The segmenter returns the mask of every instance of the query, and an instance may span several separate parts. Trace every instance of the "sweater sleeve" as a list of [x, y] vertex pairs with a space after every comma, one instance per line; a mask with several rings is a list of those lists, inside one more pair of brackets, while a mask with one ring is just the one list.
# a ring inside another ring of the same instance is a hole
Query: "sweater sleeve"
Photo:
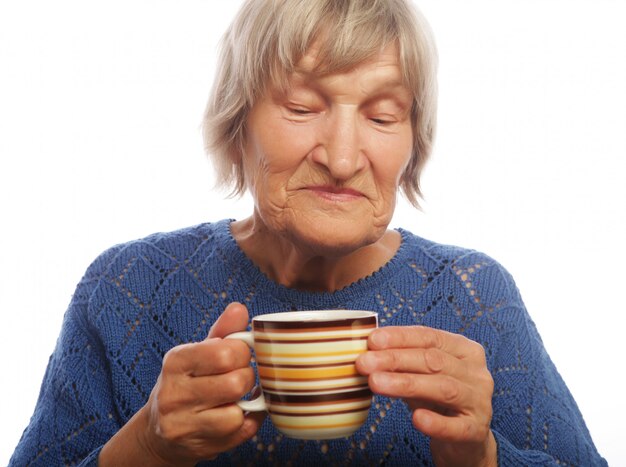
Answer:
[[97, 457], [102, 446], [120, 427], [119, 419], [114, 406], [107, 361], [101, 344], [89, 328], [86, 317], [90, 298], [104, 276], [108, 266], [119, 248], [113, 248], [103, 254], [91, 265], [78, 285], [64, 318], [61, 332], [58, 338], [55, 350], [49, 360], [34, 413], [17, 446], [9, 463], [10, 466], [97, 465]]
[[493, 290], [499, 290], [495, 301], [486, 307], [491, 338], [485, 338], [488, 362], [494, 381], [492, 429], [498, 445], [499, 466], [554, 466], [558, 465], [589, 466], [603, 466], [608, 465], [597, 451], [578, 407], [566, 385], [546, 351], [538, 332], [524, 305], [518, 290], [510, 274], [496, 262], [485, 268], [484, 274], [492, 276], [486, 282], [491, 284]]

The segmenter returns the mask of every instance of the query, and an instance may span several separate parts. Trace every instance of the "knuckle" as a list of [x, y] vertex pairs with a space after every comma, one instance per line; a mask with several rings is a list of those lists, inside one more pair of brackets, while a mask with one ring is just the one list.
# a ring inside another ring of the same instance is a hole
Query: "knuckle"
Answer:
[[176, 409], [177, 405], [172, 399], [168, 397], [165, 391], [159, 398], [157, 412], [161, 420], [166, 419], [169, 414], [173, 413]]
[[223, 370], [229, 370], [240, 367], [248, 363], [250, 359], [250, 350], [244, 343], [233, 340], [222, 340], [215, 350], [215, 362], [216, 366]]
[[164, 391], [161, 394], [157, 395], [156, 404], [156, 412], [161, 420], [165, 420], [176, 416], [187, 408], [189, 404], [189, 394], [186, 392], [181, 393], [181, 391], [177, 389], [172, 388]]
[[388, 366], [390, 370], [394, 372], [400, 370], [402, 367], [402, 359], [400, 353], [395, 351], [389, 351], [391, 352], [387, 352], [388, 362]]
[[154, 394], [154, 405], [159, 419], [165, 419], [170, 414], [176, 411], [179, 407], [179, 400], [176, 398], [177, 392], [172, 386], [171, 382], [166, 382], [155, 387]]
[[239, 407], [234, 405], [223, 407], [220, 411], [220, 436], [227, 436], [231, 435], [239, 430], [243, 424], [245, 419], [243, 412]]
[[482, 363], [486, 362], [486, 353], [484, 347], [479, 343], [475, 341], [471, 340], [470, 341], [472, 348], [472, 353], [475, 358], [480, 362]]
[[444, 402], [448, 403], [452, 403], [458, 400], [460, 391], [457, 382], [453, 378], [446, 376], [441, 381], [439, 387]]
[[401, 388], [406, 388], [406, 395], [420, 395], [423, 389], [420, 383], [419, 378], [414, 377], [411, 375], [403, 375], [400, 381], [398, 386]]
[[172, 348], [166, 352], [163, 358], [162, 365], [162, 372], [168, 374], [175, 372], [179, 368], [180, 356], [182, 349], [185, 346], [183, 345]]
[[240, 429], [243, 424], [245, 419], [243, 412], [238, 406], [235, 405], [228, 407], [229, 412], [228, 416], [232, 421], [231, 431], [234, 432]]
[[155, 427], [155, 432], [160, 438], [169, 442], [175, 442], [181, 438], [180, 425], [176, 423], [171, 423], [168, 418], [164, 418], [159, 420]]
[[234, 371], [226, 375], [225, 385], [230, 396], [234, 398], [239, 398], [246, 394], [251, 389], [254, 380], [254, 376], [251, 368], [247, 368], [239, 371]]
[[474, 371], [474, 375], [476, 386], [482, 390], [482, 391], [487, 392], [491, 396], [494, 390], [495, 384], [493, 377], [489, 370], [485, 366], [478, 371]]
[[221, 369], [225, 369], [234, 368], [236, 361], [236, 357], [234, 352], [232, 348], [228, 345], [218, 345], [213, 351], [211, 357], [213, 362], [216, 367]]
[[441, 372], [444, 366], [444, 359], [442, 353], [436, 349], [430, 348], [425, 350], [424, 355], [424, 359], [426, 367], [431, 373], [437, 373]]
[[432, 347], [439, 349], [443, 348], [444, 344], [442, 334], [436, 330], [428, 327], [423, 327], [424, 338], [427, 346]]
[[444, 348], [444, 338], [440, 331], [438, 332], [434, 330], [431, 332], [433, 333], [433, 337], [434, 347], [438, 349], [440, 349]]
[[482, 379], [485, 385], [488, 389], [490, 394], [493, 393], [494, 388], [495, 384], [493, 377], [489, 371], [485, 371], [484, 373], [483, 371]]

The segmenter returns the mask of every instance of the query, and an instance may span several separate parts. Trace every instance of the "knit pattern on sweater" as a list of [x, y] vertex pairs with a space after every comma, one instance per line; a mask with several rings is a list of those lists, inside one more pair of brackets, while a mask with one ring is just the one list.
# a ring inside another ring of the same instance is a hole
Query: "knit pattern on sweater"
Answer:
[[[230, 233], [228, 220], [161, 234], [111, 248], [95, 260], [79, 284], [64, 318], [62, 330], [45, 374], [35, 412], [10, 461], [10, 466], [96, 465], [100, 448], [145, 404], [159, 374], [164, 354], [175, 345], [203, 340], [216, 319], [233, 300], [247, 305], [251, 317], [264, 313], [309, 309], [364, 309], [378, 312], [380, 326], [424, 325], [465, 335], [483, 345], [494, 382], [492, 430], [497, 438], [499, 465], [607, 465], [597, 452], [573, 398], [547, 354], [510, 275], [495, 260], [475, 251], [432, 243], [401, 229], [402, 245], [393, 259], [372, 275], [334, 293], [305, 292], [287, 288], [268, 279], [240, 250]], [[367, 422], [350, 438], [327, 441], [299, 441], [282, 436], [267, 418], [255, 438], [203, 465], [349, 465], [430, 466], [429, 440], [411, 425], [411, 413], [403, 401], [375, 395]]]

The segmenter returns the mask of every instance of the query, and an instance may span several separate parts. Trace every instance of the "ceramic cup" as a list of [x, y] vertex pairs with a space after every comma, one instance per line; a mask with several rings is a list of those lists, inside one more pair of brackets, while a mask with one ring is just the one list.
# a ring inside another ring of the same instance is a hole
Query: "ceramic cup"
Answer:
[[278, 313], [255, 316], [252, 321], [252, 332], [240, 332], [232, 334], [226, 338], [242, 340], [254, 349], [262, 395], [251, 401], [239, 401], [239, 406], [246, 411], [268, 411], [272, 421], [279, 431], [291, 438], [319, 440], [346, 437], [356, 431], [366, 420], [372, 399], [366, 377], [359, 375], [355, 367], [356, 357], [367, 350], [367, 337], [378, 325], [377, 314], [369, 311], [341, 310], [317, 310]]

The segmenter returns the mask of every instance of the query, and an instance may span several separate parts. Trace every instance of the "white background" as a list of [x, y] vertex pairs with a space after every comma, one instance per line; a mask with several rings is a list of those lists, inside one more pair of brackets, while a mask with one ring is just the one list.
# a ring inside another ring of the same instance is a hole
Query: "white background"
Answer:
[[[419, 4], [434, 28], [440, 53], [440, 125], [435, 153], [422, 179], [426, 198], [422, 214], [400, 202], [393, 224], [428, 238], [482, 250], [499, 260], [512, 272], [550, 352], [578, 402], [598, 447], [612, 466], [626, 465], [623, 437], [626, 414], [622, 383], [625, 315], [625, 287], [626, 189], [623, 180], [626, 151], [626, 2], [605, 0], [507, 0], [477, 1], [423, 0]], [[65, 308], [86, 266], [106, 247], [148, 234], [227, 217], [243, 218], [251, 211], [250, 200], [227, 201], [211, 189], [211, 169], [203, 154], [199, 124], [212, 77], [216, 43], [240, 1], [169, 1], [147, 0], [95, 2], [26, 0], [12, 2], [0, 0], [0, 345], [0, 464], [6, 464], [32, 412], [47, 360], [54, 347]]]

